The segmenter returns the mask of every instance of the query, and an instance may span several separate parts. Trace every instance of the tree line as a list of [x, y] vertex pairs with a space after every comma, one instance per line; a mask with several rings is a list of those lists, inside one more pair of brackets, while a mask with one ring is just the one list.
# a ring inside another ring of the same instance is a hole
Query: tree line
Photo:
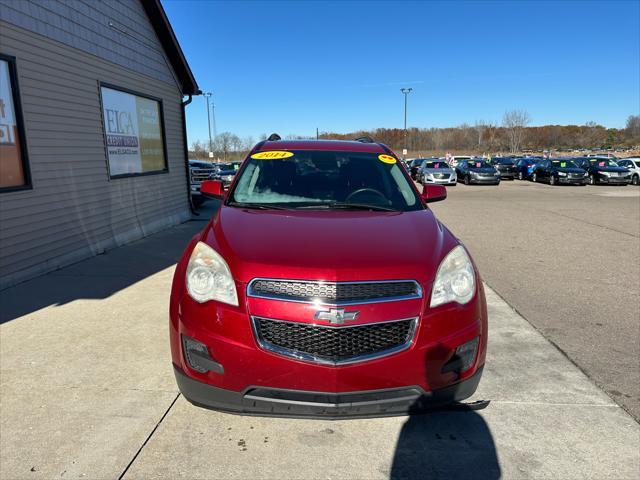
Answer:
[[[399, 128], [380, 128], [373, 130], [364, 130], [348, 133], [322, 132], [318, 138], [350, 140], [362, 136], [369, 136], [376, 141], [384, 143], [399, 152], [405, 147], [411, 152], [443, 151], [477, 153], [537, 151], [546, 150], [640, 148], [640, 115], [632, 115], [627, 118], [625, 129], [607, 128], [594, 122], [588, 122], [583, 125], [559, 125], [529, 126], [531, 119], [528, 113], [522, 110], [513, 110], [505, 113], [500, 125], [491, 122], [477, 121], [472, 125], [467, 124], [446, 128], [407, 128], [406, 137], [404, 130]], [[228, 161], [242, 159], [255, 143], [252, 137], [240, 138], [233, 133], [225, 132], [216, 136], [212, 148], [216, 160]], [[194, 141], [190, 153], [190, 158], [199, 159], [208, 159], [208, 142]], [[316, 138], [288, 134], [287, 139], [299, 139]], [[259, 139], [264, 140], [267, 136], [263, 134]]]

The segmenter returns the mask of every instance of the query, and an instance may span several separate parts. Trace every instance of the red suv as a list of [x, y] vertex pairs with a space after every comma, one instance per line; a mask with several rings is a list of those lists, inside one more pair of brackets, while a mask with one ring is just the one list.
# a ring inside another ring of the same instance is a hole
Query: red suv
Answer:
[[201, 233], [192, 238], [175, 270], [170, 303], [170, 335], [173, 365], [180, 392], [193, 404], [222, 411], [260, 415], [335, 418], [407, 414], [465, 399], [475, 392], [484, 366], [487, 338], [487, 306], [480, 276], [465, 247], [434, 215], [426, 203], [446, 199], [446, 188], [428, 184], [420, 194], [393, 152], [385, 146], [364, 138], [357, 141], [282, 141], [278, 139], [259, 143], [248, 155], [227, 192], [218, 181], [202, 182], [202, 193], [222, 198], [222, 205]]

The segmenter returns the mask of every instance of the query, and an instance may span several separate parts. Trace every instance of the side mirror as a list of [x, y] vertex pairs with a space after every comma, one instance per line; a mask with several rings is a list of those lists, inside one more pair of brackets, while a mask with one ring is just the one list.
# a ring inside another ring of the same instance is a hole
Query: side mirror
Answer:
[[217, 180], [209, 180], [201, 182], [201, 194], [208, 197], [216, 198], [220, 199], [224, 196], [223, 183]]
[[423, 186], [423, 190], [421, 194], [421, 199], [426, 203], [431, 203], [441, 201], [447, 198], [447, 192], [445, 187], [441, 185], [433, 185], [427, 184]]

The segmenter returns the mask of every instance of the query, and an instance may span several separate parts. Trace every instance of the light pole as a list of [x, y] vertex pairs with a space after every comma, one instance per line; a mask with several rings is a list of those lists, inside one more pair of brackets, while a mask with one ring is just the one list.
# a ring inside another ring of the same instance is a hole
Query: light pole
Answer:
[[401, 88], [401, 91], [404, 95], [404, 138], [403, 159], [406, 154], [407, 148], [407, 100], [408, 94], [412, 92], [413, 88]]
[[212, 95], [212, 93], [210, 92], [206, 92], [202, 94], [205, 97], [206, 101], [207, 115], [208, 123], [209, 145], [209, 156], [211, 159], [212, 153], [212, 147], [211, 126], [210, 114], [209, 103], [209, 99]]

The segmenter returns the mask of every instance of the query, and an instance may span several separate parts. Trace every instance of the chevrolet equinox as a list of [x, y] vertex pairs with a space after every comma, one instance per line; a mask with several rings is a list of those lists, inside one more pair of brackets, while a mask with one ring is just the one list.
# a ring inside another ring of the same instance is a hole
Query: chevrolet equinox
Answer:
[[203, 230], [191, 240], [176, 268], [170, 300], [170, 338], [173, 366], [180, 391], [194, 405], [228, 412], [257, 415], [329, 418], [389, 416], [414, 413], [466, 399], [475, 392], [483, 370], [487, 340], [487, 309], [481, 278], [465, 246], [436, 217], [427, 204], [447, 198], [444, 186], [426, 184], [421, 194], [390, 148], [365, 137], [356, 141], [282, 141], [275, 135], [256, 145], [248, 155], [227, 191], [218, 181], [203, 181], [201, 193], [221, 199], [221, 206]]

